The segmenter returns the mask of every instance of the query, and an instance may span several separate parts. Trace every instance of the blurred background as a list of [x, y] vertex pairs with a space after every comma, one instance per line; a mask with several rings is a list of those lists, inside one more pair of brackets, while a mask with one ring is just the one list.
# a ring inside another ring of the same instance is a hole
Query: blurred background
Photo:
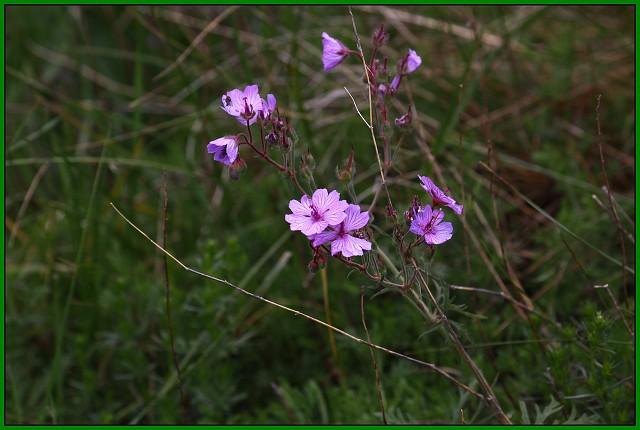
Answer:
[[[322, 31], [357, 48], [349, 8], [338, 6], [5, 6], [5, 424], [379, 424], [383, 421], [369, 348], [337, 335], [332, 342], [327, 329], [168, 264], [174, 350], [182, 372], [183, 403], [170, 340], [162, 254], [112, 210], [111, 203], [154, 240], [163, 242], [165, 171], [167, 201], [166, 248], [186, 265], [326, 321], [321, 274], [310, 275], [307, 266], [313, 256], [303, 235], [291, 233], [284, 218], [289, 200], [301, 197], [284, 176], [242, 147], [248, 169], [237, 181], [205, 151], [209, 140], [241, 131], [236, 121], [219, 108], [223, 93], [257, 83], [263, 97], [272, 92], [299, 136], [299, 155], [308, 150], [315, 156], [317, 186], [346, 191], [336, 174], [353, 147], [357, 171], [352, 184], [362, 204], [370, 204], [378, 174], [370, 133], [355, 112], [347, 87], [364, 115], [368, 115], [361, 63], [351, 57], [329, 74], [322, 71]], [[392, 67], [411, 47], [424, 59], [421, 68], [404, 80], [390, 115], [391, 122], [412, 107], [413, 128], [398, 141], [388, 183], [397, 208], [403, 212], [421, 190], [416, 175], [443, 176], [452, 196], [465, 206], [466, 231], [456, 216], [454, 238], [438, 248], [430, 269], [446, 312], [458, 329], [464, 346], [492, 385], [503, 408], [515, 423], [635, 423], [634, 323], [635, 315], [635, 6], [354, 6], [352, 12], [366, 57], [372, 51], [371, 35], [381, 22], [391, 37], [380, 53]], [[359, 295], [364, 286], [366, 324], [373, 343], [437, 365], [474, 389], [478, 385], [449, 342], [431, 328], [398, 292], [382, 293], [370, 280], [332, 259], [325, 272], [332, 324], [364, 338]], [[375, 351], [387, 422], [396, 424], [497, 423], [490, 409], [437, 374], [410, 362]], [[512, 303], [500, 296], [501, 288], [523, 291], [537, 310], [522, 318]], [[373, 213], [378, 244], [393, 256], [392, 240], [385, 238], [384, 205]], [[492, 166], [512, 187], [493, 177], [481, 163]], [[612, 198], [604, 189], [603, 158]]]

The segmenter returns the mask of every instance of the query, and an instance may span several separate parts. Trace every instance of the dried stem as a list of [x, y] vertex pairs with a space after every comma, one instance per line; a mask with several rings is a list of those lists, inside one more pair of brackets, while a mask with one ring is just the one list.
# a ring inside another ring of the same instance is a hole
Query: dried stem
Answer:
[[544, 320], [555, 325], [558, 325], [558, 323], [548, 316], [538, 311], [534, 308], [520, 302], [512, 297], [507, 295], [502, 291], [495, 291], [491, 290], [472, 287], [459, 286], [455, 285], [450, 285], [449, 288], [457, 290], [468, 291], [491, 295], [500, 297], [527, 311], [532, 313]]
[[[381, 385], [380, 379], [374, 352], [372, 347], [369, 347], [373, 364], [377, 387], [377, 389], [382, 416], [383, 421], [385, 425], [389, 425], [388, 424], [386, 417], [384, 405], [382, 396]], [[370, 335], [366, 324], [364, 308], [364, 287], [361, 287], [361, 313], [362, 323], [367, 337], [367, 341], [371, 343]]]
[[604, 153], [602, 145], [602, 135], [600, 121], [600, 113], [601, 97], [600, 93], [597, 97], [596, 114], [597, 136], [597, 145], [598, 145], [603, 178], [607, 192], [612, 213], [614, 217], [617, 228], [622, 254], [622, 288], [627, 306], [629, 306], [629, 299], [627, 289], [627, 274], [625, 269], [626, 263], [626, 247], [623, 232], [618, 214], [612, 198], [608, 177], [605, 164]]
[[[331, 325], [332, 324], [330, 308], [328, 290], [328, 283], [326, 271], [326, 266], [320, 270], [323, 294], [323, 298], [324, 304], [327, 323]], [[338, 366], [338, 353], [334, 338], [333, 331], [329, 329], [329, 337], [332, 353], [336, 366]]]
[[617, 314], [624, 324], [631, 338], [634, 338], [634, 333], [631, 327], [628, 323], [622, 312], [621, 308], [618, 303], [610, 289], [607, 283], [603, 285], [594, 285], [594, 288], [599, 289], [605, 289], [612, 301]]
[[383, 167], [375, 135], [375, 131], [373, 125], [373, 106], [371, 86], [370, 75], [370, 70], [366, 63], [356, 26], [354, 17], [350, 5], [349, 10], [357, 43], [357, 47], [360, 58], [363, 64], [364, 71], [367, 82], [367, 88], [369, 107], [369, 121], [364, 121], [371, 133], [371, 135], [374, 146], [381, 179], [381, 185], [384, 189], [387, 197], [388, 204], [390, 209], [393, 209], [393, 205], [391, 199], [387, 186]]
[[453, 327], [432, 293], [420, 270], [417, 260], [413, 256], [412, 261], [413, 266], [417, 273], [436, 311], [456, 349], [463, 360], [471, 370], [485, 393], [484, 400], [485, 404], [493, 410], [497, 415], [498, 420], [503, 424], [513, 424], [508, 417], [503, 411], [490, 385], [484, 377], [480, 370], [465, 349], [460, 340]]

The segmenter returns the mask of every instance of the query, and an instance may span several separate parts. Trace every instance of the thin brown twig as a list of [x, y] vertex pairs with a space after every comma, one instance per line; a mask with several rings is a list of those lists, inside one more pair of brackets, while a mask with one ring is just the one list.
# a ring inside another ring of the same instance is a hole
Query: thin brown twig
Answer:
[[[182, 412], [183, 424], [189, 423], [189, 416], [183, 389], [183, 380], [175, 346], [175, 342], [171, 317], [170, 294], [170, 284], [169, 280], [167, 255], [163, 253], [163, 272], [165, 284], [166, 298], [166, 314], [170, 341], [173, 361], [177, 372], [180, 401], [180, 405]], [[163, 173], [163, 191], [164, 197], [163, 214], [162, 237], [162, 248], [166, 247], [168, 212], [168, 199], [166, 179], [166, 169]]]
[[597, 136], [597, 147], [598, 145], [603, 178], [612, 212], [614, 217], [617, 228], [622, 254], [622, 287], [628, 311], [629, 309], [629, 299], [627, 289], [627, 274], [625, 269], [626, 263], [626, 247], [621, 222], [612, 198], [610, 186], [605, 163], [602, 141], [602, 136], [600, 118], [601, 94], [597, 95], [596, 114]]
[[[327, 270], [324, 266], [320, 271], [321, 277], [321, 281], [323, 293], [323, 297], [326, 319], [328, 324], [332, 324], [331, 315], [330, 305], [328, 291], [328, 287]], [[329, 329], [329, 339], [335, 366], [339, 368], [339, 361], [338, 352], [335, 341], [333, 331]]]
[[[533, 309], [534, 304], [525, 291], [507, 256], [506, 251], [505, 240], [501, 238], [503, 229], [501, 225], [500, 218], [498, 211], [494, 175], [492, 175], [490, 181], [490, 192], [495, 226], [496, 236], [498, 240], [499, 252], [502, 262], [513, 287], [513, 294], [519, 299], [513, 303], [524, 302], [528, 308]], [[484, 122], [482, 128], [487, 143], [488, 161], [489, 166], [495, 169], [495, 154], [492, 140], [490, 127], [488, 122]], [[537, 328], [527, 313], [522, 312], [535, 338], [539, 341], [541, 341]], [[543, 356], [547, 355], [546, 345], [541, 342], [538, 343]], [[486, 99], [486, 93], [483, 91], [484, 98]], [[487, 111], [486, 106], [487, 104], [485, 99], [485, 111]]]
[[[462, 147], [462, 138], [463, 116], [459, 114], [458, 135], [458, 147], [460, 167], [459, 171], [461, 191], [461, 198], [462, 202], [466, 202], [464, 176], [464, 172], [465, 166]], [[467, 273], [467, 279], [471, 280], [471, 268], [470, 257], [467, 234], [463, 234], [463, 246], [465, 257]], [[462, 109], [462, 94], [463, 84], [459, 85], [458, 101], [459, 109]], [[462, 217], [466, 217], [467, 210], [462, 212]]]
[[621, 308], [618, 303], [610, 289], [607, 283], [603, 285], [594, 285], [594, 288], [599, 289], [605, 289], [607, 292], [614, 305], [615, 310], [619, 317], [623, 322], [629, 334], [633, 339], [634, 333], [623, 314]]
[[468, 353], [462, 344], [455, 330], [435, 298], [421, 272], [417, 260], [412, 256], [412, 263], [414, 268], [417, 272], [421, 282], [437, 312], [438, 316], [442, 322], [444, 327], [453, 343], [460, 356], [470, 369], [485, 393], [484, 400], [485, 404], [495, 412], [499, 421], [503, 424], [513, 424], [508, 416], [504, 413], [492, 388], [482, 373]]
[[[592, 198], [600, 208], [604, 210], [614, 221], [615, 223], [615, 218], [610, 209], [605, 206], [605, 205], [596, 194], [592, 194]], [[635, 237], [625, 228], [621, 225], [621, 227], [628, 240], [632, 243], [635, 244]]]
[[374, 146], [381, 179], [381, 185], [384, 189], [387, 197], [388, 204], [390, 209], [393, 209], [393, 205], [391, 199], [387, 186], [383, 167], [375, 135], [375, 131], [373, 125], [373, 106], [371, 86], [370, 75], [370, 70], [367, 65], [362, 49], [359, 34], [357, 30], [354, 17], [350, 5], [349, 7], [349, 11], [356, 39], [358, 52], [361, 60], [363, 64], [365, 76], [367, 81], [367, 88], [369, 107], [369, 121], [364, 121], [371, 133], [371, 135]]
[[239, 5], [232, 5], [226, 9], [212, 20], [194, 39], [190, 44], [175, 61], [154, 77], [153, 81], [159, 80], [177, 67], [186, 59], [196, 46], [200, 44], [208, 34], [216, 28], [223, 19], [230, 15], [240, 7]]
[[[534, 308], [530, 307], [526, 304], [520, 302], [512, 297], [507, 295], [502, 291], [495, 291], [486, 289], [453, 285], [450, 285], [449, 288], [457, 290], [467, 291], [481, 293], [495, 296], [500, 297], [522, 308], [523, 309], [536, 315], [542, 319], [555, 325], [559, 324], [550, 317], [538, 311]], [[542, 343], [547, 342], [539, 339], [537, 340]]]
[[196, 270], [186, 265], [181, 261], [152, 239], [132, 222], [112, 203], [109, 203], [114, 210], [121, 217], [140, 234], [168, 257], [178, 264], [183, 270], [209, 280], [228, 286], [241, 293], [260, 301], [302, 317], [322, 326], [326, 327], [358, 343], [365, 345], [411, 362], [425, 367], [439, 374], [460, 388], [468, 392], [483, 401], [486, 401], [485, 396], [469, 387], [434, 364], [422, 361], [367, 341], [352, 335], [323, 321], [295, 309], [283, 305], [265, 298], [239, 287], [228, 281]]
[[[383, 400], [380, 379], [374, 352], [373, 348], [369, 347], [373, 364], [376, 381], [377, 389], [382, 416], [383, 421], [385, 425], [388, 425]], [[370, 335], [366, 324], [364, 308], [364, 287], [361, 287], [361, 317], [363, 326], [367, 337], [367, 341], [371, 343]]]
[[291, 422], [291, 424], [296, 425], [297, 421], [293, 413], [290, 405], [281, 388], [274, 382], [272, 381], [271, 386], [275, 393], [278, 397], [282, 403], [289, 418]]
[[51, 162], [46, 162], [42, 164], [36, 173], [26, 193], [18, 212], [14, 223], [11, 229], [10, 235], [8, 243], [8, 248], [11, 248], [20, 226], [22, 218], [27, 208], [40, 181], [51, 164]]

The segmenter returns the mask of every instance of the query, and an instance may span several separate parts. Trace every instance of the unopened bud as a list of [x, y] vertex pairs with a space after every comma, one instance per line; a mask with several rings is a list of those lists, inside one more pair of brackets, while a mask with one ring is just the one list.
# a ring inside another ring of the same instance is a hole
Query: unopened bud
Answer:
[[321, 269], [326, 267], [328, 261], [327, 256], [325, 253], [321, 252], [319, 252], [317, 256], [316, 260], [318, 264]]
[[311, 273], [316, 273], [319, 271], [320, 267], [318, 263], [315, 258], [309, 263], [308, 267]]
[[389, 205], [387, 205], [386, 208], [386, 213], [387, 217], [392, 219], [395, 220], [397, 219], [397, 212], [394, 208]]
[[380, 24], [375, 31], [372, 38], [374, 47], [379, 47], [383, 45], [387, 42], [388, 38], [388, 33], [384, 32], [383, 29], [383, 24]]
[[234, 181], [238, 180], [239, 176], [244, 173], [246, 172], [247, 168], [246, 162], [242, 159], [239, 156], [229, 167], [229, 172], [231, 177]]
[[291, 147], [291, 143], [289, 139], [284, 135], [280, 135], [279, 137], [279, 141], [278, 141], [280, 149], [283, 154], [288, 154]]
[[312, 155], [308, 152], [301, 157], [301, 161], [300, 170], [301, 175], [308, 183], [313, 183], [314, 179], [313, 177], [313, 173], [315, 166], [315, 161]]
[[316, 166], [314, 157], [313, 156], [310, 152], [311, 151], [308, 151], [304, 154], [303, 159], [304, 161], [310, 170], [314, 170]]
[[344, 166], [341, 170], [336, 167], [336, 172], [339, 179], [344, 182], [348, 182], [355, 176], [356, 170], [354, 158], [354, 151], [352, 148], [349, 155], [345, 161]]

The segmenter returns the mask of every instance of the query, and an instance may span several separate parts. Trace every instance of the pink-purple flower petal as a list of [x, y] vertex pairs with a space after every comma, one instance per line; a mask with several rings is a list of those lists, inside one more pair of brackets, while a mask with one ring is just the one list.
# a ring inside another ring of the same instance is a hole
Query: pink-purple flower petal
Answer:
[[285, 215], [285, 220], [290, 223], [291, 230], [299, 230], [304, 234], [308, 236], [320, 233], [329, 226], [340, 224], [346, 216], [345, 210], [348, 205], [346, 201], [339, 200], [339, 194], [336, 190], [330, 193], [325, 189], [318, 189], [314, 193], [311, 199], [306, 195], [302, 197], [300, 202], [292, 199], [289, 204], [292, 214]]
[[422, 187], [431, 195], [433, 202], [433, 206], [446, 206], [452, 209], [456, 214], [460, 215], [463, 210], [463, 205], [457, 204], [455, 200], [444, 193], [441, 189], [437, 187], [429, 177], [423, 176], [418, 176], [422, 183]]
[[425, 243], [432, 245], [443, 243], [452, 238], [453, 226], [450, 222], [442, 222], [445, 213], [441, 210], [434, 210], [428, 205], [416, 212], [410, 227], [410, 231], [424, 238]]
[[258, 116], [263, 110], [262, 101], [259, 95], [259, 90], [258, 85], [253, 84], [245, 87], [244, 91], [237, 89], [233, 89], [222, 96], [222, 103], [221, 108], [230, 115], [234, 116], [243, 125], [251, 125], [257, 120]]
[[417, 54], [414, 50], [410, 49], [409, 48], [409, 52], [406, 64], [406, 74], [409, 74], [413, 72], [421, 65], [422, 61], [421, 57], [417, 55]]
[[341, 253], [343, 257], [362, 256], [363, 254], [363, 250], [371, 250], [371, 243], [363, 239], [358, 238], [345, 234], [338, 237], [331, 243], [331, 254], [334, 255]]
[[322, 33], [323, 40], [322, 41], [323, 47], [322, 62], [323, 60], [324, 71], [327, 72], [335, 68], [345, 59], [349, 52], [349, 49], [340, 41], [330, 36], [325, 32]]
[[214, 160], [221, 162], [227, 165], [231, 165], [236, 159], [238, 155], [238, 151], [237, 136], [225, 136], [209, 142], [206, 150], [214, 155]]

